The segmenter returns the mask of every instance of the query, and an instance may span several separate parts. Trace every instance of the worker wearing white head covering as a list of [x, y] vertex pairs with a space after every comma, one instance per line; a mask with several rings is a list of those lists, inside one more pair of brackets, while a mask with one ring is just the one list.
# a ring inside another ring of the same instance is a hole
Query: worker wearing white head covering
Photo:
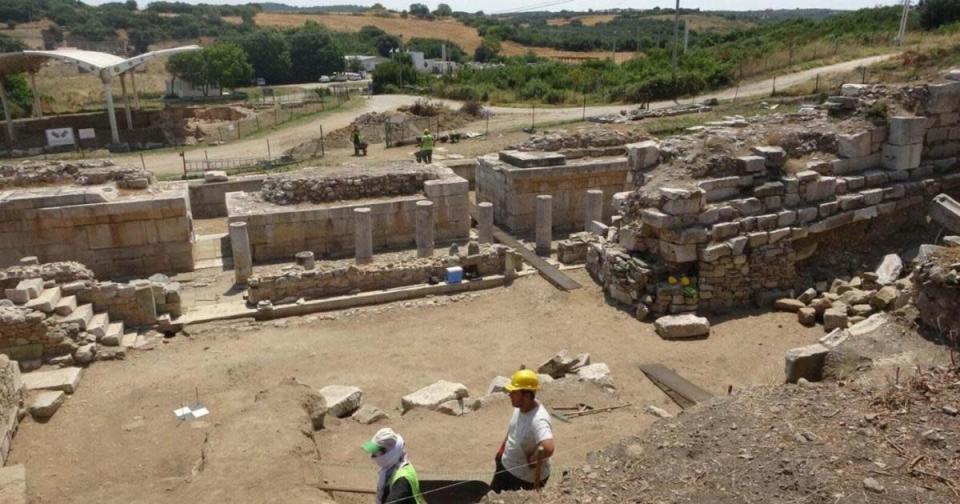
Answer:
[[363, 448], [379, 468], [377, 485], [376, 504], [425, 504], [420, 492], [418, 478], [414, 468], [407, 458], [404, 441], [402, 437], [389, 428], [383, 428], [376, 433], [372, 439], [363, 444]]

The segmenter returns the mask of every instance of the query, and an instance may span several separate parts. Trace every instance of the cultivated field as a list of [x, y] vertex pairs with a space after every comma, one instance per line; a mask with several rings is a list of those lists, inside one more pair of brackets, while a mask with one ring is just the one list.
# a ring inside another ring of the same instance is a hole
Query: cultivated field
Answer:
[[357, 32], [364, 26], [374, 25], [390, 34], [402, 36], [405, 41], [417, 37], [426, 37], [449, 40], [471, 54], [482, 42], [477, 30], [452, 19], [446, 19], [431, 21], [412, 18], [405, 19], [398, 17], [381, 17], [369, 15], [327, 14], [303, 14], [262, 12], [255, 17], [256, 25], [289, 28], [302, 26], [306, 21], [314, 21], [336, 31]]

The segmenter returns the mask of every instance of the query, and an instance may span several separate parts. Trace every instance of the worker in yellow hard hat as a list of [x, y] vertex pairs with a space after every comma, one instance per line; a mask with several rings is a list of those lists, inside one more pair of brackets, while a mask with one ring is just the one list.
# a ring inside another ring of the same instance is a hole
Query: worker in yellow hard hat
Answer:
[[427, 164], [432, 163], [432, 154], [434, 146], [434, 140], [429, 130], [425, 128], [421, 137], [419, 160]]
[[550, 416], [546, 408], [536, 400], [536, 394], [539, 389], [539, 376], [531, 369], [521, 369], [514, 373], [509, 384], [505, 387], [510, 396], [511, 402], [514, 409], [505, 438], [496, 456], [496, 471], [490, 487], [494, 492], [537, 489], [549, 479], [550, 466], [549, 458], [553, 455], [555, 447]]

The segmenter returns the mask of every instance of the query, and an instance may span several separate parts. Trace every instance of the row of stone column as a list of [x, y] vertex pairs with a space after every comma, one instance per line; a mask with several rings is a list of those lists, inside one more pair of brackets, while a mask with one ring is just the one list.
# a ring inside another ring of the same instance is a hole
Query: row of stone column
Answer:
[[[237, 284], [245, 284], [252, 272], [252, 255], [246, 223], [242, 222], [230, 223], [230, 235], [236, 279]], [[435, 234], [435, 218], [433, 201], [423, 200], [416, 203], [416, 236], [417, 256], [423, 258], [432, 256], [434, 252]], [[357, 264], [369, 264], [373, 258], [373, 235], [371, 209], [367, 207], [354, 208], [354, 224], [355, 258]], [[549, 255], [552, 241], [552, 195], [538, 195], [536, 206], [536, 250], [538, 254]], [[478, 241], [483, 244], [493, 243], [493, 232], [494, 210], [492, 203], [482, 202], [477, 205]], [[585, 230], [590, 231], [594, 221], [602, 221], [603, 192], [599, 190], [588, 190], [585, 199]], [[303, 259], [312, 261], [312, 257]]]

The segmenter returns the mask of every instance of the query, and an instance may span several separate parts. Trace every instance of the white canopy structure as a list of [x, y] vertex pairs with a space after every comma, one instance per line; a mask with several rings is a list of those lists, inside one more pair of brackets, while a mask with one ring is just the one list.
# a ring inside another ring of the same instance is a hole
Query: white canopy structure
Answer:
[[[39, 95], [36, 88], [35, 75], [43, 65], [52, 60], [56, 60], [73, 64], [87, 71], [97, 73], [104, 86], [108, 116], [113, 143], [119, 143], [119, 136], [113, 98], [112, 85], [114, 77], [120, 77], [128, 129], [133, 129], [131, 109], [126, 89], [126, 74], [130, 73], [135, 101], [139, 104], [133, 70], [151, 60], [178, 53], [199, 50], [201, 46], [192, 45], [149, 52], [127, 59], [107, 53], [67, 48], [52, 50], [29, 50], [11, 53], [0, 53], [0, 77], [16, 73], [29, 73], [34, 97], [34, 110], [37, 117], [42, 117]], [[14, 132], [5, 89], [0, 84], [0, 94], [9, 138], [14, 139]]]

